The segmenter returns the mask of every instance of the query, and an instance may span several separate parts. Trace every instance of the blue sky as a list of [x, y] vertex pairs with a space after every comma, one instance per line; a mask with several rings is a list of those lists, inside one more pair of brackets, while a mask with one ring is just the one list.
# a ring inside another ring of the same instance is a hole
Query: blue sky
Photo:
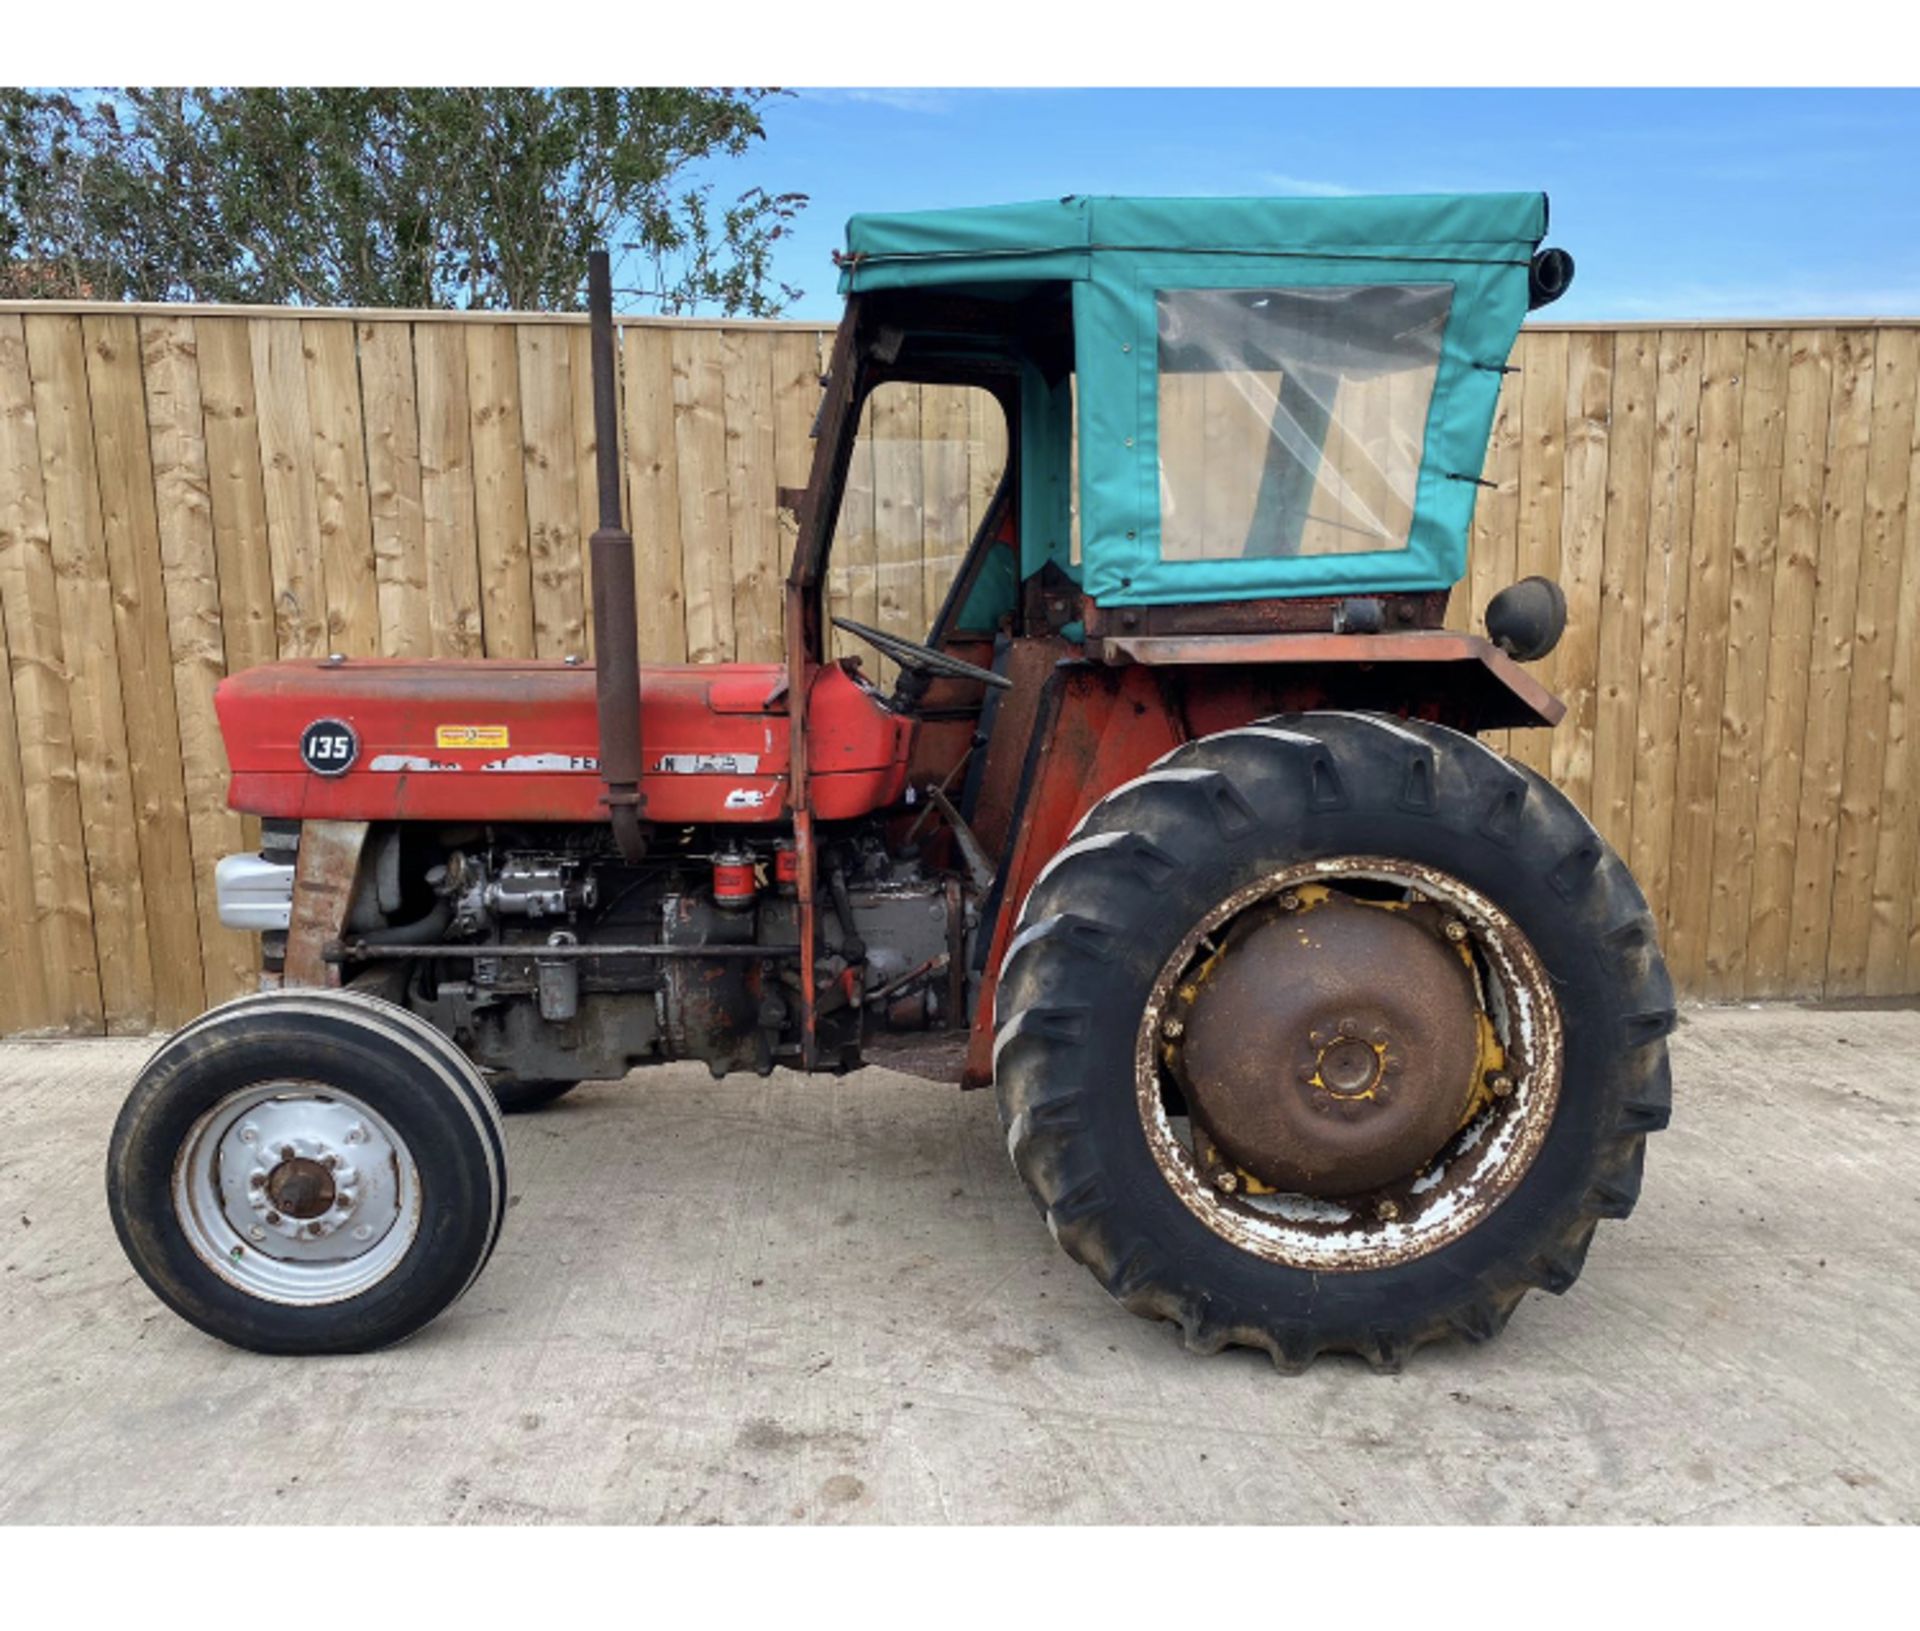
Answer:
[[765, 147], [721, 178], [722, 189], [751, 181], [812, 195], [801, 226], [776, 263], [777, 275], [806, 291], [789, 315], [832, 318], [838, 309], [830, 257], [849, 213], [1011, 201], [1072, 193], [1303, 194], [1543, 189], [1552, 196], [1553, 239], [1577, 257], [1577, 284], [1552, 314], [1572, 320], [1920, 314], [1920, 91], [1138, 90], [803, 90], [770, 109]]

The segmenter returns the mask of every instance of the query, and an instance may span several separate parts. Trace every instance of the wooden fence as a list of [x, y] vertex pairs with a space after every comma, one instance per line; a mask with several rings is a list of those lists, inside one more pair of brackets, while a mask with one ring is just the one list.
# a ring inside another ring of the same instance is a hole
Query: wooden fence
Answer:
[[[0, 303], [0, 829], [0, 1032], [139, 1032], [173, 1026], [251, 982], [254, 941], [219, 927], [210, 895], [214, 861], [253, 839], [248, 823], [224, 809], [225, 767], [210, 697], [221, 674], [280, 656], [324, 654], [552, 656], [591, 652], [585, 551], [595, 493], [585, 325], [571, 319]], [[1556, 733], [1513, 733], [1501, 746], [1555, 776], [1629, 858], [1662, 920], [1682, 989], [1705, 996], [1906, 994], [1920, 989], [1920, 721], [1920, 429], [1915, 420], [1920, 323], [1529, 329], [1496, 418], [1457, 626], [1516, 575], [1547, 571], [1568, 589], [1572, 628], [1542, 675], [1571, 705]], [[827, 334], [806, 325], [621, 324], [628, 510], [639, 558], [643, 650], [652, 661], [777, 658], [789, 522], [775, 514], [774, 488], [803, 482]], [[976, 394], [891, 387], [871, 407], [830, 582], [836, 610], [906, 632], [923, 632], [1005, 459], [997, 410]]]

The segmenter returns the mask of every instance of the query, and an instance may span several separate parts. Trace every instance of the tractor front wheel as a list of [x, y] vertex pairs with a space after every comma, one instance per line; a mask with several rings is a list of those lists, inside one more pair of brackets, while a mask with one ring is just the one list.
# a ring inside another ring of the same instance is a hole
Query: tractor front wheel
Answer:
[[138, 1078], [111, 1135], [107, 1180], [109, 1211], [131, 1264], [162, 1301], [201, 1330], [242, 1348], [278, 1355], [359, 1352], [397, 1342], [430, 1321], [468, 1289], [494, 1248], [506, 1206], [505, 1152], [498, 1110], [479, 1074], [446, 1037], [402, 1008], [356, 991], [290, 990], [247, 997], [209, 1012], [161, 1045]]
[[1579, 1274], [1597, 1220], [1630, 1212], [1640, 1187], [1645, 1135], [1667, 1123], [1672, 995], [1645, 902], [1626, 869], [1574, 805], [1548, 783], [1470, 737], [1436, 726], [1370, 715], [1325, 713], [1283, 717], [1191, 742], [1098, 803], [1030, 891], [998, 984], [995, 1080], [1014, 1162], [1061, 1244], [1131, 1311], [1180, 1324], [1190, 1348], [1254, 1345], [1294, 1370], [1324, 1351], [1351, 1351], [1388, 1370], [1428, 1340], [1493, 1337], [1529, 1288], [1564, 1292]]

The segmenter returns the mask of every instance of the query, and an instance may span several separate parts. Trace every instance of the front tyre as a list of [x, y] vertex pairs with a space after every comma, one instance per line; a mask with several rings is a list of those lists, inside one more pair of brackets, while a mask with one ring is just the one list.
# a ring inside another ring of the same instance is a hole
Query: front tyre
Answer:
[[161, 1300], [198, 1328], [236, 1346], [271, 1354], [345, 1353], [380, 1348], [412, 1334], [456, 1300], [478, 1276], [497, 1239], [506, 1204], [505, 1153], [497, 1108], [480, 1075], [453, 1044], [423, 1021], [388, 1002], [353, 991], [288, 990], [247, 997], [211, 1011], [164, 1043], [144, 1067], [115, 1124], [108, 1158], [108, 1202], [115, 1228], [132, 1265]]
[[1179, 1323], [1191, 1348], [1255, 1345], [1292, 1370], [1324, 1351], [1352, 1351], [1387, 1369], [1428, 1340], [1493, 1337], [1530, 1286], [1562, 1292], [1577, 1278], [1597, 1219], [1627, 1215], [1639, 1191], [1645, 1135], [1667, 1123], [1672, 995], [1644, 901], [1622, 863], [1563, 794], [1470, 737], [1439, 727], [1361, 714], [1287, 716], [1189, 743], [1097, 805], [1032, 888], [1000, 975], [995, 1079], [1013, 1160], [1061, 1244], [1133, 1312]]

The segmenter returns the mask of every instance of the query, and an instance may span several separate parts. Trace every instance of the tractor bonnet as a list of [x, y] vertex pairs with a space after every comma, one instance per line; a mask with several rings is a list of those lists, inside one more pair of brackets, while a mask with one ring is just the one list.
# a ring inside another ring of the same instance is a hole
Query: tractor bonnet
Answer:
[[[1054, 202], [852, 218], [840, 281], [843, 293], [931, 288], [1017, 301], [1064, 283], [1072, 298], [1076, 382], [1033, 376], [1022, 393], [1023, 573], [1054, 562], [1103, 606], [1447, 589], [1463, 575], [1475, 495], [1504, 364], [1530, 299], [1530, 265], [1548, 224], [1542, 193], [1393, 198], [1156, 200], [1071, 197]], [[1078, 548], [1074, 548], [1067, 468], [1078, 408]]]

